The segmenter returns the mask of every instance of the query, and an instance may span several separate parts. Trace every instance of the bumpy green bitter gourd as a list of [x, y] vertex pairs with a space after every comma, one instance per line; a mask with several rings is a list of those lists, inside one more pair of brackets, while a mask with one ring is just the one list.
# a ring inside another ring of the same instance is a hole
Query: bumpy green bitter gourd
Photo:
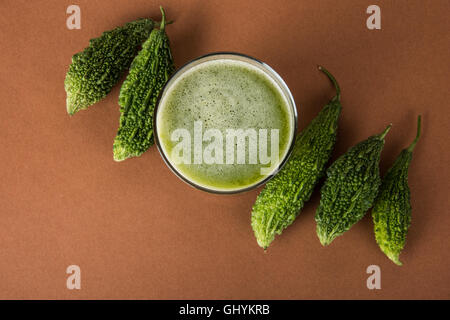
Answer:
[[384, 145], [384, 139], [391, 126], [390, 124], [381, 134], [372, 136], [349, 149], [346, 153], [337, 159], [327, 170], [327, 177], [321, 189], [321, 197], [315, 218], [317, 225], [317, 234], [322, 245], [328, 245], [338, 236], [342, 234], [349, 229], [364, 216], [366, 212], [372, 205], [374, 201], [381, 183], [379, 171], [379, 165], [380, 155]]
[[323, 68], [318, 68], [328, 76], [335, 86], [337, 92], [335, 97], [327, 104], [304, 130], [297, 136], [292, 154], [284, 167], [273, 179], [268, 182], [257, 198], [252, 211], [251, 224], [258, 243], [265, 250], [274, 239], [275, 234], [279, 234], [295, 220], [304, 204], [310, 197], [315, 185], [323, 175], [336, 140], [337, 126], [341, 109], [339, 85], [331, 74]]
[[408, 184], [408, 171], [410, 163], [412, 159], [412, 153], [420, 136], [421, 126], [421, 117], [419, 116], [418, 121], [416, 137], [409, 147], [401, 151], [393, 165], [387, 172], [383, 180], [372, 210], [372, 215], [374, 223], [375, 238], [380, 248], [392, 261], [398, 265], [402, 265], [399, 256], [406, 242], [406, 237], [411, 220], [410, 190]]
[[67, 112], [71, 115], [82, 109], [86, 109], [91, 105], [99, 101], [105, 97], [119, 80], [121, 76], [130, 65], [138, 50], [140, 45], [148, 38], [155, 24], [151, 19], [140, 19], [108, 31], [104, 32], [100, 37], [90, 40], [89, 46], [72, 57], [72, 62], [66, 75], [65, 82], [65, 88], [67, 95], [66, 104]]
[[161, 7], [162, 19], [160, 29], [155, 29], [151, 32], [150, 36], [144, 43], [141, 50], [131, 64], [130, 71], [120, 90], [119, 99], [120, 110], [121, 114], [120, 119], [120, 124], [113, 148], [114, 160], [121, 161], [134, 156], [139, 156], [147, 150], [154, 142], [153, 131], [153, 113], [157, 98], [164, 85], [174, 70], [174, 66], [169, 44], [169, 40], [165, 32], [165, 26], [166, 22], [164, 10]]

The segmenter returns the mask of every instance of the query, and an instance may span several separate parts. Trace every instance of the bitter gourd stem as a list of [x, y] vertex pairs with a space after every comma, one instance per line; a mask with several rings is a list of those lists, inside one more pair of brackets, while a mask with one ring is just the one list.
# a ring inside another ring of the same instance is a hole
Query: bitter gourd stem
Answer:
[[387, 134], [392, 126], [392, 124], [389, 124], [383, 132], [379, 135], [379, 139], [381, 140], [384, 139], [384, 138]]
[[[174, 20], [170, 20], [166, 22], [165, 21], [165, 25], [173, 24], [174, 22]], [[161, 25], [162, 21], [156, 21], [155, 23], [161, 27]]]
[[409, 147], [407, 148], [408, 152], [412, 152], [414, 149], [420, 137], [421, 133], [421, 115], [418, 116], [417, 127], [417, 133], [415, 138]]
[[162, 14], [162, 18], [160, 26], [160, 30], [164, 30], [166, 24], [165, 13], [163, 8], [162, 7], [161, 5], [160, 8]]
[[336, 98], [339, 102], [340, 100], [340, 89], [339, 85], [333, 75], [327, 70], [323, 67], [319, 65], [318, 68], [321, 71], [327, 75], [327, 76], [332, 82], [335, 87], [336, 91]]

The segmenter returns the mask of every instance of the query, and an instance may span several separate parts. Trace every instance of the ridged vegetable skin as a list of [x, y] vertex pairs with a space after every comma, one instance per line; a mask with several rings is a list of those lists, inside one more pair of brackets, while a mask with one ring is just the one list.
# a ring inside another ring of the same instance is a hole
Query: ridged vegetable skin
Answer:
[[148, 38], [155, 24], [151, 19], [140, 19], [108, 31], [104, 32], [100, 37], [90, 40], [89, 46], [82, 51], [74, 55], [65, 79], [65, 88], [67, 95], [66, 106], [67, 112], [71, 115], [82, 109], [86, 109], [91, 105], [99, 101], [105, 97], [119, 80], [124, 71], [129, 67], [138, 50], [140, 45]]
[[392, 261], [398, 265], [402, 265], [399, 256], [406, 242], [406, 237], [411, 221], [410, 190], [408, 184], [408, 171], [410, 163], [412, 159], [412, 152], [420, 136], [421, 124], [421, 119], [419, 115], [418, 121], [417, 136], [410, 146], [402, 151], [397, 158], [393, 165], [387, 172], [383, 179], [381, 187], [373, 208], [372, 213], [374, 224], [375, 238], [380, 248]]
[[323, 175], [335, 143], [336, 137], [338, 120], [341, 110], [339, 86], [333, 76], [325, 68], [319, 67], [333, 82], [337, 91], [336, 96], [321, 110], [317, 116], [297, 137], [292, 154], [284, 167], [273, 179], [268, 182], [257, 198], [252, 211], [251, 224], [257, 241], [260, 246], [266, 249], [274, 239], [275, 234], [279, 234], [295, 220], [305, 203], [309, 199], [316, 184]]
[[338, 158], [327, 170], [327, 178], [321, 189], [321, 197], [319, 206], [316, 212], [317, 234], [322, 245], [328, 245], [338, 236], [342, 234], [349, 229], [364, 216], [366, 212], [372, 205], [374, 201], [381, 183], [379, 171], [379, 165], [380, 155], [384, 145], [384, 138], [390, 129], [390, 124], [381, 134], [372, 136], [349, 149], [347, 153]]
[[120, 90], [119, 101], [121, 115], [120, 118], [120, 124], [113, 148], [114, 158], [117, 161], [121, 161], [131, 157], [139, 156], [147, 150], [154, 142], [153, 131], [153, 114], [157, 98], [161, 90], [168, 79], [175, 69], [169, 45], [169, 40], [165, 32], [165, 27], [166, 21], [163, 9], [161, 8], [163, 16], [160, 29], [156, 29], [151, 32], [150, 36], [143, 45], [142, 49], [133, 61], [129, 73]]

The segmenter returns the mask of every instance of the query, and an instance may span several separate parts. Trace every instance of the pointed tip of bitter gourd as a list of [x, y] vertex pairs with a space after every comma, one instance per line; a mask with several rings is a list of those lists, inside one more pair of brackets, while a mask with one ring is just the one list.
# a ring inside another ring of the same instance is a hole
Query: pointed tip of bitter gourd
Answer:
[[75, 114], [80, 109], [76, 103], [77, 99], [72, 94], [68, 93], [67, 94], [66, 103], [66, 107], [67, 113], [71, 116]]
[[68, 115], [71, 116], [72, 116], [80, 110], [82, 109], [77, 107], [71, 104], [67, 104], [66, 106]]
[[414, 149], [420, 137], [421, 133], [421, 115], [418, 116], [417, 125], [417, 131], [416, 136], [415, 138], [411, 144], [407, 149], [409, 152], [412, 152]]
[[400, 254], [396, 253], [385, 252], [385, 253], [389, 259], [395, 263], [396, 265], [401, 266], [402, 266], [402, 262], [399, 259], [399, 255]]
[[130, 157], [130, 154], [129, 153], [119, 140], [116, 139], [114, 142], [113, 149], [113, 157], [115, 161], [119, 162], [125, 160]]
[[68, 105], [65, 107], [67, 108], [67, 112], [69, 116], [73, 116], [75, 114], [75, 110], [74, 110]]
[[329, 237], [324, 236], [326, 237], [323, 237], [319, 235], [319, 240], [322, 245], [323, 247], [324, 245], [324, 247], [329, 245], [329, 244], [333, 241], [328, 238]]
[[268, 239], [265, 235], [261, 236], [256, 235], [257, 242], [260, 247], [263, 248], [264, 252], [266, 252], [270, 244], [273, 241], [273, 237], [272, 239]]
[[337, 81], [334, 77], [328, 70], [323, 67], [319, 65], [318, 64], [318, 69], [324, 73], [330, 79], [334, 86], [336, 90], [336, 95], [335, 100], [336, 98], [339, 102], [340, 100], [340, 96], [341, 94], [340, 87]]
[[324, 246], [328, 246], [335, 238], [335, 236], [333, 235], [329, 235], [325, 228], [324, 230], [318, 225], [316, 230], [319, 240], [323, 247]]

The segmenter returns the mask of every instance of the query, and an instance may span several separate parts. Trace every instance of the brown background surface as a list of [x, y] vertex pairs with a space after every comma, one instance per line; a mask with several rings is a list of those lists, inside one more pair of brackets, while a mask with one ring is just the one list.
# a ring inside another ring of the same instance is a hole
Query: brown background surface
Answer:
[[[148, 1], [77, 1], [81, 8], [82, 30], [66, 29], [66, 9], [73, 1], [10, 1], [1, 0], [0, 63], [0, 298], [93, 298], [206, 299], [403, 298], [450, 298], [449, 207], [450, 154], [449, 83], [449, 1]], [[72, 55], [85, 47], [90, 39], [103, 31], [144, 16], [160, 19], [158, 4], [164, 5], [169, 19], [176, 21], [167, 28], [177, 66], [203, 54], [220, 50], [238, 51], [254, 56], [268, 63], [284, 77], [298, 103], [300, 128], [304, 128], [334, 93], [328, 79], [315, 68], [318, 63], [327, 67], [341, 83], [343, 109], [334, 159], [358, 141], [381, 130], [391, 121], [394, 126], [388, 136], [381, 163], [383, 174], [403, 147], [409, 144], [415, 135], [417, 114], [423, 114], [423, 136], [415, 151], [409, 178], [412, 193], [413, 219], [402, 259], [404, 267], [397, 267], [380, 252], [374, 239], [370, 214], [327, 248], [322, 248], [315, 233], [314, 213], [320, 198], [317, 191], [293, 225], [277, 238], [266, 254], [257, 245], [250, 226], [250, 210], [258, 191], [232, 196], [213, 195], [190, 188], [170, 172], [154, 147], [141, 157], [117, 163], [112, 160], [112, 144], [118, 125], [118, 85], [105, 100], [71, 118], [66, 114], [64, 80]], [[378, 3], [382, 11], [382, 30], [369, 31], [366, 27], [366, 7]], [[82, 290], [66, 290], [66, 267], [72, 264], [80, 265], [82, 272]], [[382, 274], [382, 290], [368, 290], [366, 268], [372, 264], [380, 265]]]

